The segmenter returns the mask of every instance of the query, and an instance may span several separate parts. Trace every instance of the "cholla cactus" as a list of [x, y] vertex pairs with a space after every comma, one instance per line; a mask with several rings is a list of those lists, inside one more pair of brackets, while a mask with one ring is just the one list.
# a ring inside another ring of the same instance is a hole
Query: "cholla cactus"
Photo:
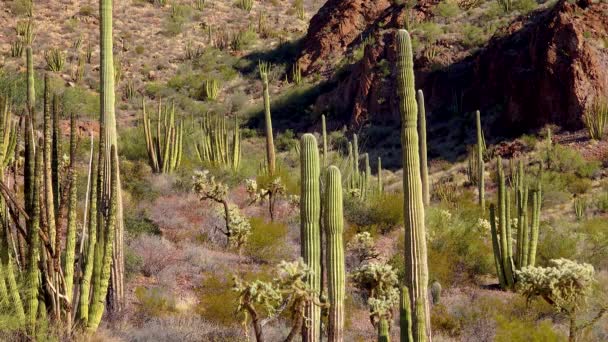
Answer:
[[368, 303], [370, 307], [370, 320], [375, 327], [382, 319], [391, 319], [392, 309], [399, 301], [398, 280], [396, 272], [390, 265], [384, 263], [374, 262], [362, 266], [351, 274], [354, 285], [368, 298]]
[[528, 266], [516, 272], [518, 280], [517, 289], [527, 297], [540, 296], [556, 307], [560, 311], [567, 313], [575, 312], [584, 302], [591, 290], [591, 287], [595, 281], [593, 266], [585, 263], [581, 264], [571, 260], [562, 258], [550, 260], [551, 267], [540, 267]]
[[491, 225], [489, 221], [488, 220], [483, 218], [479, 218], [476, 225], [477, 230], [484, 236], [486, 236], [489, 234], [491, 229]]
[[291, 313], [293, 325], [288, 336], [285, 340], [290, 341], [298, 334], [304, 323], [304, 308], [307, 303], [312, 303], [316, 305], [323, 305], [315, 300], [316, 295], [305, 279], [310, 276], [311, 271], [301, 258], [297, 261], [293, 262], [282, 261], [278, 266], [278, 276], [270, 282], [264, 282], [257, 280], [250, 282], [245, 282], [237, 277], [234, 278], [236, 284], [232, 289], [238, 293], [238, 303], [237, 312], [245, 313], [244, 325], [248, 325], [249, 317], [253, 326], [257, 341], [264, 341], [262, 320], [266, 323], [275, 319], [285, 310]]
[[[228, 237], [228, 244], [239, 251], [239, 253], [251, 234], [251, 226], [247, 218], [242, 215], [238, 207], [231, 204], [228, 210], [228, 216], [223, 218], [227, 221], [230, 228], [230, 233]], [[220, 215], [226, 215], [223, 209], [218, 211], [220, 211]]]
[[217, 202], [225, 201], [227, 197], [228, 187], [224, 184], [220, 182], [216, 182], [215, 178], [209, 174], [209, 170], [204, 170], [202, 171], [196, 171], [193, 177], [194, 185], [193, 187], [194, 191], [200, 195], [200, 200], [213, 200]]
[[360, 265], [368, 261], [373, 260], [378, 258], [379, 254], [375, 248], [374, 241], [369, 232], [362, 232], [355, 235], [348, 243], [346, 248], [349, 253], [357, 262]]
[[246, 179], [246, 190], [251, 200], [251, 204], [262, 201], [268, 198], [268, 207], [271, 220], [274, 220], [275, 209], [276, 201], [282, 196], [286, 194], [286, 188], [282, 181], [280, 177], [271, 176], [270, 180], [269, 180], [264, 188], [259, 186], [256, 180], [252, 179]]

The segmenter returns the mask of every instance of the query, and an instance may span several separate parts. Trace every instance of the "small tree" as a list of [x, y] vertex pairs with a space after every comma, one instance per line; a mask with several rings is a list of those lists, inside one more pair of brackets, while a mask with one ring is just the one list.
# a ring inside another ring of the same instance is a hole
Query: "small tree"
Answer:
[[233, 290], [238, 293], [238, 303], [237, 312], [244, 315], [243, 325], [247, 327], [250, 319], [253, 327], [257, 342], [265, 342], [263, 331], [264, 326], [275, 319], [286, 310], [290, 313], [293, 325], [284, 342], [290, 342], [299, 334], [306, 319], [304, 310], [307, 303], [311, 302], [319, 306], [323, 305], [314, 299], [319, 296], [313, 292], [307, 284], [306, 279], [311, 273], [310, 268], [300, 259], [294, 262], [288, 262], [282, 261], [278, 266], [278, 276], [270, 282], [258, 281], [246, 282], [235, 276]]
[[608, 308], [604, 305], [593, 318], [583, 323], [577, 323], [576, 317], [587, 304], [587, 299], [591, 293], [595, 282], [593, 266], [585, 263], [581, 264], [564, 258], [551, 260], [551, 267], [536, 267], [530, 266], [516, 272], [518, 279], [517, 285], [520, 292], [528, 298], [539, 296], [555, 307], [557, 311], [566, 314], [570, 320], [569, 341], [575, 342], [582, 331], [596, 323], [607, 312]]
[[257, 181], [253, 179], [246, 180], [246, 188], [252, 203], [268, 200], [268, 209], [272, 221], [274, 221], [276, 203], [280, 196], [286, 195], [286, 188], [280, 177], [272, 177], [268, 179], [264, 179], [260, 187]]

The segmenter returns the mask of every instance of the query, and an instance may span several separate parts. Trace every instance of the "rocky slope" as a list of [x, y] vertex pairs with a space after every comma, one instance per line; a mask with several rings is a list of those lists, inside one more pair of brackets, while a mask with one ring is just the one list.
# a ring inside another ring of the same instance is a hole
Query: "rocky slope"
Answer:
[[[547, 123], [555, 123], [569, 129], [579, 128], [582, 124], [581, 117], [587, 107], [599, 96], [608, 94], [608, 48], [606, 40], [608, 29], [608, 3], [589, 4], [585, 2], [574, 3], [559, 1], [553, 8], [539, 11], [520, 17], [498, 32], [485, 47], [473, 55], [439, 69], [432, 68], [423, 56], [417, 59], [417, 86], [425, 91], [428, 109], [431, 113], [431, 120], [441, 120], [453, 114], [468, 112], [478, 109], [496, 116], [495, 127], [515, 133], [539, 127]], [[381, 15], [370, 16], [366, 26], [357, 21], [366, 16], [356, 17], [350, 25], [346, 21], [342, 26], [364, 27], [359, 33], [373, 34], [376, 42], [366, 47], [362, 58], [338, 79], [338, 85], [333, 91], [318, 98], [318, 110], [339, 112], [346, 111], [352, 123], [361, 124], [369, 120], [384, 121], [399, 118], [392, 73], [388, 66], [392, 65], [395, 57], [394, 29], [402, 25], [404, 13], [402, 8], [377, 5], [374, 10], [367, 8], [365, 13], [383, 12]], [[309, 31], [305, 46], [332, 46], [332, 49], [320, 49], [315, 53], [305, 51], [299, 60], [311, 70], [319, 70], [321, 64], [355, 35], [349, 31], [345, 39], [328, 35], [323, 39], [341, 44], [331, 44], [323, 40], [314, 40], [318, 35]], [[318, 22], [321, 17], [331, 17], [331, 9], [325, 7], [313, 22]], [[331, 22], [322, 27], [311, 25], [310, 29], [319, 32], [331, 30]], [[415, 8], [414, 12], [418, 17], [426, 15], [425, 8]], [[335, 12], [343, 13], [347, 4], [333, 7]], [[355, 7], [356, 0], [345, 1]], [[310, 59], [319, 55], [319, 60]]]

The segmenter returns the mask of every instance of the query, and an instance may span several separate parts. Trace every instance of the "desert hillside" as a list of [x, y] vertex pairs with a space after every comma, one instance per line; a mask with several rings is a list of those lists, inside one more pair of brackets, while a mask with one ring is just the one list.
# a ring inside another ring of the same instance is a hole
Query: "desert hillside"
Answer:
[[0, 341], [311, 341], [607, 341], [608, 333], [608, 2], [602, 0], [85, 0], [0, 0]]

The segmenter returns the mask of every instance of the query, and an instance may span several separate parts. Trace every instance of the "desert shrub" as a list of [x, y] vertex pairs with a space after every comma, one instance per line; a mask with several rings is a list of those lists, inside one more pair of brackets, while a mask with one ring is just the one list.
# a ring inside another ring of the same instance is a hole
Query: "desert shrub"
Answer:
[[605, 192], [598, 195], [595, 200], [597, 210], [601, 213], [604, 214], [608, 213], [608, 192]]
[[497, 316], [497, 329], [495, 339], [498, 342], [549, 342], [566, 341], [566, 338], [553, 330], [552, 325], [550, 321], [543, 321], [539, 324], [535, 322], [528, 322], [517, 319], [509, 318], [508, 319], [502, 316]]
[[142, 234], [155, 235], [160, 236], [161, 232], [157, 224], [156, 224], [151, 220], [143, 215], [143, 213], [133, 213], [127, 210], [124, 220], [124, 224], [125, 228], [129, 235], [134, 237]]
[[299, 142], [296, 138], [294, 132], [290, 129], [288, 129], [283, 132], [277, 135], [277, 137], [275, 143], [277, 150], [282, 151], [291, 151], [295, 146], [299, 144]]
[[12, 13], [16, 16], [29, 16], [32, 14], [33, 6], [32, 0], [13, 0], [10, 8]]
[[462, 44], [466, 47], [470, 48], [477, 47], [483, 44], [486, 40], [485, 34], [483, 29], [473, 25], [467, 23], [463, 25], [462, 30]]
[[446, 0], [448, 1], [443, 1], [441, 2], [435, 7], [434, 12], [437, 15], [441, 17], [448, 18], [454, 17], [454, 16], [458, 15], [461, 11], [456, 1], [452, 1]]
[[450, 211], [439, 208], [428, 208], [427, 228], [429, 236], [428, 247], [428, 254], [430, 278], [434, 278], [447, 287], [457, 282], [473, 281], [478, 274], [490, 274], [495, 273], [489, 231], [480, 228], [479, 221], [481, 217], [477, 208], [464, 206], [459, 209]]
[[584, 178], [578, 178], [574, 177], [568, 184], [568, 189], [571, 193], [576, 195], [583, 194], [587, 192], [591, 189], [592, 185], [592, 181], [588, 179]]
[[523, 14], [527, 13], [535, 9], [538, 5], [538, 3], [534, 0], [514, 0], [512, 6], [513, 9], [518, 11]]
[[397, 226], [403, 224], [403, 193], [384, 193], [382, 194], [375, 194], [368, 200], [362, 201], [358, 198], [350, 196], [345, 196], [345, 217], [348, 222], [359, 227], [370, 227], [374, 230], [385, 233], [393, 229]]
[[[541, 223], [538, 245], [537, 256], [537, 264], [541, 265], [546, 263], [552, 259], [565, 258], [572, 259], [576, 258], [577, 248], [579, 241], [579, 237], [571, 232], [569, 229], [558, 229], [551, 226], [547, 226]], [[552, 225], [568, 227], [572, 225], [570, 222], [557, 222]]]
[[152, 288], [138, 287], [135, 290], [135, 294], [140, 306], [140, 312], [147, 316], [152, 316], [156, 317], [168, 314], [168, 313], [175, 312], [175, 301], [168, 292], [156, 287]]
[[431, 317], [431, 323], [433, 330], [453, 338], [458, 337], [461, 333], [461, 326], [462, 322], [460, 320], [447, 310], [446, 306], [442, 304], [432, 306]]
[[204, 319], [221, 325], [228, 326], [239, 323], [239, 318], [235, 316], [235, 311], [238, 300], [237, 293], [232, 290], [233, 283], [231, 279], [221, 278], [214, 275], [207, 275], [203, 281], [199, 290], [199, 303], [196, 309], [197, 313]]
[[[77, 86], [78, 87], [69, 87], [64, 89], [62, 99], [62, 103], [64, 112], [69, 113], [71, 112], [78, 113], [80, 117], [97, 118], [100, 108], [100, 103], [98, 94], [89, 91], [81, 87]], [[38, 94], [38, 89], [36, 89], [36, 93]]]
[[121, 179], [123, 188], [136, 200], [140, 200], [144, 199], [151, 200], [155, 199], [159, 194], [159, 192], [150, 187], [150, 178], [152, 174], [151, 169], [146, 162], [142, 161], [132, 162], [125, 160], [121, 164]]
[[581, 234], [581, 237], [585, 247], [579, 249], [581, 255], [580, 259], [590, 262], [595, 266], [599, 268], [608, 264], [608, 221], [604, 218], [591, 218], [593, 219], [586, 220], [580, 223], [580, 225], [576, 231]]
[[249, 220], [252, 229], [252, 233], [249, 237], [248, 242], [245, 248], [246, 253], [255, 259], [261, 261], [273, 263], [288, 258], [288, 251], [284, 240], [287, 233], [287, 226], [280, 222], [266, 222], [265, 218], [254, 217]]
[[158, 275], [163, 269], [176, 261], [179, 252], [170, 241], [158, 236], [144, 234], [135, 238], [130, 244], [130, 248], [143, 259], [143, 263], [141, 266], [141, 270], [144, 276], [150, 277]]
[[140, 273], [143, 263], [143, 258], [139, 255], [135, 253], [130, 249], [126, 249], [124, 253], [124, 258], [126, 278], [130, 279], [134, 276]]
[[232, 327], [229, 328], [220, 326], [214, 323], [196, 316], [190, 315], [170, 315], [172, 316], [154, 317], [146, 320], [141, 327], [131, 327], [124, 332], [126, 340], [134, 342], [161, 341], [207, 341], [211, 342], [230, 341], [239, 341], [242, 336], [242, 332]]
[[573, 173], [581, 177], [588, 178], [594, 177], [599, 171], [601, 167], [601, 163], [597, 161], [588, 161], [583, 157], [581, 153], [573, 148], [561, 145], [554, 145], [552, 149], [546, 154], [546, 160], [545, 164], [549, 167], [550, 170], [557, 171], [561, 173]]

